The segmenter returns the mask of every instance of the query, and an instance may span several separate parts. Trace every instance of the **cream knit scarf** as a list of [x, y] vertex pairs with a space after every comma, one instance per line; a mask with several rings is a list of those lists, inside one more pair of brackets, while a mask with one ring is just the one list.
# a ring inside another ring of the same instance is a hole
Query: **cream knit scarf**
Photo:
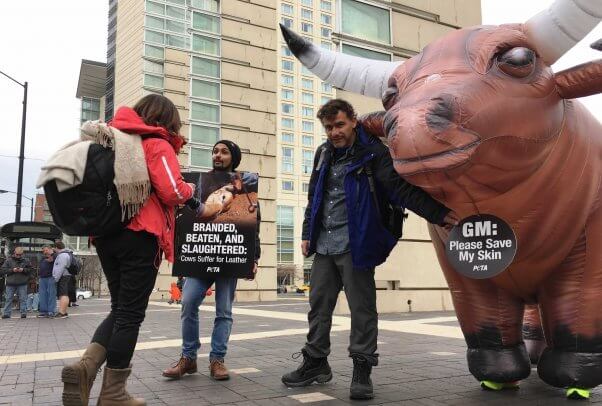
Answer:
[[138, 135], [128, 134], [99, 121], [87, 121], [82, 126], [81, 140], [89, 140], [114, 150], [115, 154], [114, 170], [115, 174], [114, 180], [122, 210], [122, 220], [130, 219], [139, 212], [151, 193], [151, 185], [142, 144], [142, 138]]

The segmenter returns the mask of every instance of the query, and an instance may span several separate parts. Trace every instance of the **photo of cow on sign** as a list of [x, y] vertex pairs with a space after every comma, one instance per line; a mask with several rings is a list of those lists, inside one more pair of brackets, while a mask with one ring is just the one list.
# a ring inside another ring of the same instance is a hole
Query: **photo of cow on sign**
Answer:
[[213, 172], [204, 173], [184, 173], [185, 181], [196, 184], [195, 196], [200, 202], [200, 207], [192, 210], [188, 207], [181, 208], [177, 213], [175, 242], [176, 256], [172, 274], [178, 276], [211, 277], [228, 277], [243, 278], [248, 277], [254, 265], [255, 249], [255, 236], [257, 224], [257, 197], [258, 175], [254, 173], [242, 172]]

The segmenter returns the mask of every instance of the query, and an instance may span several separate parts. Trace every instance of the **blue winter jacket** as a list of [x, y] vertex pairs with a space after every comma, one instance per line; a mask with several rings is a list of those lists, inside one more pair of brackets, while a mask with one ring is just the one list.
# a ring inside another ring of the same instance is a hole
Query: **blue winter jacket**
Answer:
[[[348, 220], [349, 243], [354, 268], [363, 269], [373, 268], [384, 262], [398, 241], [385, 227], [379, 214], [384, 213], [388, 204], [408, 208], [432, 223], [442, 225], [443, 220], [449, 209], [433, 199], [421, 189], [406, 182], [395, 172], [388, 148], [377, 138], [367, 133], [362, 126], [358, 124], [353, 159], [346, 169], [344, 181], [345, 197]], [[317, 148], [308, 193], [308, 203], [304, 217], [302, 240], [310, 240], [309, 256], [315, 252], [321, 217], [327, 213], [322, 213], [323, 192], [333, 152], [333, 145], [328, 141]], [[377, 198], [380, 209], [376, 208], [374, 197], [370, 190], [366, 169], [369, 164], [375, 184]]]

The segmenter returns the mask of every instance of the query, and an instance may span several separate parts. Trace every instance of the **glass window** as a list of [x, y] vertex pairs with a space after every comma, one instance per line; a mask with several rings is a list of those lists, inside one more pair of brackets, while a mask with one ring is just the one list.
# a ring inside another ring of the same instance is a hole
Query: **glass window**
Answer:
[[389, 54], [371, 50], [350, 45], [346, 44], [342, 44], [342, 52], [346, 54], [356, 56], [377, 60], [390, 61], [392, 56]]
[[165, 5], [157, 3], [151, 1], [147, 1], [146, 4], [146, 11], [150, 13], [154, 13], [162, 15], [166, 14], [165, 13]]
[[190, 117], [191, 119], [212, 122], [219, 122], [219, 106], [215, 105], [198, 102], [191, 102], [191, 106]]
[[216, 38], [208, 37], [194, 34], [192, 40], [192, 47], [193, 51], [215, 55], [219, 55], [220, 47], [220, 40]]
[[145, 18], [145, 26], [149, 28], [162, 29], [164, 29], [165, 25], [164, 24], [165, 20], [162, 18], [147, 15]]
[[157, 32], [149, 30], [145, 30], [145, 41], [153, 43], [164, 44], [164, 34], [162, 33]]
[[293, 263], [294, 259], [294, 242], [295, 238], [294, 223], [294, 206], [283, 206], [277, 205], [277, 217], [276, 221], [277, 229], [277, 263]]
[[332, 50], [332, 44], [328, 42], [321, 42], [320, 47], [324, 49], [331, 50]]
[[327, 0], [321, 0], [320, 5], [321, 10], [328, 11], [332, 11], [332, 5], [331, 1]]
[[313, 117], [314, 115], [314, 109], [311, 107], [302, 107], [302, 116], [307, 117]]
[[190, 127], [190, 142], [195, 143], [207, 144], [213, 146], [219, 139], [219, 128], [215, 127], [211, 127], [192, 124]]
[[313, 90], [313, 80], [309, 79], [302, 78], [302, 87], [305, 89]]
[[294, 94], [293, 90], [287, 89], [281, 89], [281, 97], [286, 100], [293, 100], [294, 96]]
[[182, 20], [186, 20], [186, 14], [185, 9], [177, 7], [170, 6], [166, 6], [166, 15], [175, 18]]
[[294, 160], [294, 152], [293, 148], [287, 147], [282, 147], [281, 150], [282, 151], [281, 170], [283, 172], [291, 173], [293, 172]]
[[288, 28], [293, 28], [293, 20], [289, 18], [282, 17], [281, 20], [282, 25]]
[[302, 95], [302, 101], [303, 103], [312, 104], [314, 100], [313, 94], [311, 93], [303, 92]]
[[282, 128], [293, 129], [294, 127], [294, 119], [288, 118], [282, 118], [281, 120], [281, 124]]
[[313, 151], [304, 149], [302, 152], [302, 170], [304, 174], [310, 174], [312, 170], [313, 162]]
[[147, 60], [144, 60], [144, 71], [150, 73], [159, 74], [163, 74], [163, 63], [160, 63]]
[[332, 90], [332, 85], [326, 82], [322, 82], [322, 91], [325, 92], [331, 92]]
[[302, 145], [305, 146], [313, 147], [314, 137], [309, 135], [302, 135]]
[[327, 14], [321, 13], [321, 22], [322, 24], [326, 24], [328, 25], [332, 24], [332, 18], [331, 16]]
[[164, 50], [163, 48], [145, 44], [145, 56], [154, 58], [163, 59], [164, 57]]
[[313, 0], [301, 0], [301, 4], [305, 6], [308, 6], [313, 7]]
[[282, 75], [281, 78], [281, 84], [284, 85], [288, 85], [292, 86], [294, 83], [294, 77], [290, 75]]
[[190, 162], [192, 166], [204, 167], [208, 168], [212, 166], [212, 153], [211, 149], [207, 148], [194, 148], [194, 147], [190, 149]]
[[282, 133], [281, 134], [281, 141], [287, 143], [294, 143], [294, 134], [292, 133], [284, 132]]
[[166, 30], [173, 32], [181, 33], [185, 33], [186, 31], [186, 25], [184, 22], [180, 22], [172, 20], [166, 20], [165, 25], [166, 23]]
[[305, 19], [312, 20], [313, 18], [313, 12], [310, 10], [303, 8], [301, 10], [301, 17]]
[[342, 0], [342, 32], [358, 38], [387, 44], [391, 44], [390, 21], [389, 10], [364, 3], [354, 0]]
[[289, 48], [287, 46], [283, 45], [281, 48], [281, 55], [284, 56], [291, 56], [293, 55]]
[[281, 105], [282, 113], [287, 114], [294, 114], [294, 105], [289, 103], [281, 103]]
[[163, 88], [163, 77], [146, 74], [144, 76], [144, 86], [148, 86], [158, 88]]
[[283, 70], [287, 70], [291, 71], [294, 70], [294, 62], [292, 61], [286, 60], [282, 60], [282, 68]]
[[313, 31], [313, 25], [309, 23], [301, 22], [301, 31], [307, 33], [311, 34]]
[[285, 3], [282, 3], [281, 6], [281, 13], [284, 14], [288, 14], [293, 15], [294, 13], [294, 9], [293, 5]]
[[314, 128], [314, 123], [310, 121], [302, 121], [302, 130], [306, 132], [313, 132]]
[[193, 18], [192, 27], [199, 30], [206, 31], [214, 33], [220, 33], [220, 21], [218, 17], [213, 16], [201, 13], [193, 12]]
[[283, 180], [282, 183], [282, 190], [285, 191], [294, 191], [294, 181], [289, 181]]
[[189, 42], [187, 37], [180, 36], [171, 34], [167, 34], [166, 37], [166, 44], [175, 47], [188, 49], [189, 47]]
[[218, 13], [219, 11], [219, 0], [191, 0], [191, 3], [192, 7], [212, 12]]
[[302, 185], [302, 189], [303, 193], [308, 193], [309, 189], [309, 183], [303, 182]]
[[307, 68], [303, 65], [301, 65], [301, 73], [302, 75], [306, 75], [310, 76], [314, 74]]
[[183, 6], [187, 5], [186, 4], [186, 0], [165, 0], [168, 2], [166, 3], [171, 3]]
[[200, 80], [196, 79], [192, 79], [191, 84], [191, 96], [193, 97], [208, 98], [206, 99], [219, 100], [220, 98], [220, 87], [219, 83]]
[[194, 74], [212, 77], [220, 78], [220, 62], [218, 61], [194, 56], [192, 59], [192, 73]]
[[321, 27], [321, 36], [324, 38], [330, 38], [332, 31], [332, 30], [326, 27]]
[[321, 105], [323, 105], [327, 103], [331, 100], [333, 99], [327, 96], [322, 96], [321, 99]]

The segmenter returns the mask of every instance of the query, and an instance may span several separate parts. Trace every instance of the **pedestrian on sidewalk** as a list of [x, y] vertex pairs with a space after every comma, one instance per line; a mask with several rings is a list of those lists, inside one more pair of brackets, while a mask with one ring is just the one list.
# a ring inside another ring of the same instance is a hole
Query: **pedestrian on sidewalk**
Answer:
[[27, 317], [27, 284], [33, 269], [28, 259], [23, 256], [24, 251], [22, 247], [15, 247], [14, 251], [12, 256], [6, 259], [0, 270], [1, 273], [6, 276], [6, 292], [4, 309], [2, 318], [7, 319], [11, 317], [12, 311], [13, 297], [16, 291], [19, 299], [19, 307], [22, 319]]
[[433, 224], [455, 224], [457, 220], [450, 210], [433, 199], [424, 191], [404, 181], [394, 170], [390, 153], [380, 140], [367, 132], [357, 119], [353, 106], [344, 100], [334, 99], [322, 106], [317, 115], [325, 129], [327, 140], [316, 152], [310, 182], [302, 236], [302, 254], [308, 256], [315, 252], [310, 279], [310, 310], [308, 315], [309, 329], [306, 343], [301, 352], [304, 361], [297, 369], [282, 376], [282, 383], [292, 387], [306, 386], [314, 382], [325, 383], [333, 378], [327, 358], [330, 353], [330, 334], [333, 312], [340, 292], [343, 288], [351, 311], [351, 331], [348, 352], [353, 361], [353, 374], [350, 389], [351, 399], [370, 399], [374, 397], [371, 376], [372, 367], [378, 364], [376, 290], [374, 276], [375, 267], [384, 262], [399, 239], [387, 226], [395, 212], [392, 207], [409, 208]]
[[39, 295], [38, 278], [34, 270], [29, 278], [27, 291], [28, 292], [27, 301], [27, 312], [31, 312], [34, 311], [38, 312], [39, 308]]
[[57, 287], [57, 293], [59, 304], [59, 309], [54, 319], [63, 319], [68, 317], [67, 309], [69, 302], [69, 285], [72, 277], [69, 271], [69, 267], [71, 264], [72, 252], [66, 248], [64, 243], [59, 240], [55, 242], [55, 251], [56, 257], [54, 262], [52, 274]]
[[57, 307], [57, 300], [56, 283], [52, 275], [55, 260], [54, 253], [51, 247], [45, 245], [42, 249], [42, 253], [43, 257], [39, 264], [39, 297], [40, 301], [39, 306], [39, 313], [37, 317], [42, 318], [49, 318], [54, 317]]
[[[111, 312], [97, 328], [90, 343], [79, 362], [63, 367], [62, 378], [64, 383], [63, 402], [69, 405], [87, 405], [92, 384], [99, 368], [107, 360], [98, 405], [111, 405], [134, 406], [147, 404], [144, 400], [130, 396], [126, 389], [126, 381], [131, 372], [131, 361], [137, 341], [140, 326], [144, 319], [150, 295], [153, 289], [163, 254], [170, 263], [174, 260], [174, 239], [175, 207], [188, 201], [193, 196], [194, 185], [183, 182], [177, 155], [186, 140], [180, 135], [181, 121], [177, 108], [167, 97], [151, 94], [142, 98], [133, 108], [119, 107], [108, 127], [95, 122], [85, 123], [83, 129], [92, 133], [101, 131], [110, 139], [120, 137], [132, 137], [132, 143], [142, 141], [141, 160], [126, 159], [122, 161], [115, 155], [115, 171], [127, 169], [129, 194], [149, 193], [143, 204], [134, 208], [135, 214], [124, 229], [115, 235], [96, 238], [94, 242], [107, 282], [111, 298]], [[120, 200], [122, 207], [130, 202]], [[135, 151], [131, 151], [131, 156], [136, 156]]]
[[[229, 380], [229, 372], [224, 362], [233, 322], [232, 309], [238, 278], [226, 278], [204, 279], [186, 276], [183, 289], [181, 318], [182, 328], [182, 352], [179, 360], [169, 368], [163, 371], [163, 376], [178, 379], [185, 374], [197, 373], [197, 352], [200, 348], [199, 331], [199, 308], [205, 297], [209, 295], [211, 286], [215, 283], [215, 295], [216, 315], [211, 340], [211, 349], [209, 357], [209, 366], [210, 376], [215, 380]], [[231, 141], [221, 140], [214, 145], [212, 155], [213, 171], [233, 172], [241, 162], [241, 151], [238, 145]], [[255, 260], [252, 272], [253, 279], [257, 271], [257, 266], [260, 254], [259, 228], [261, 219], [258, 205], [257, 208], [257, 215]], [[240, 180], [247, 185], [257, 181], [255, 174], [250, 174]]]

